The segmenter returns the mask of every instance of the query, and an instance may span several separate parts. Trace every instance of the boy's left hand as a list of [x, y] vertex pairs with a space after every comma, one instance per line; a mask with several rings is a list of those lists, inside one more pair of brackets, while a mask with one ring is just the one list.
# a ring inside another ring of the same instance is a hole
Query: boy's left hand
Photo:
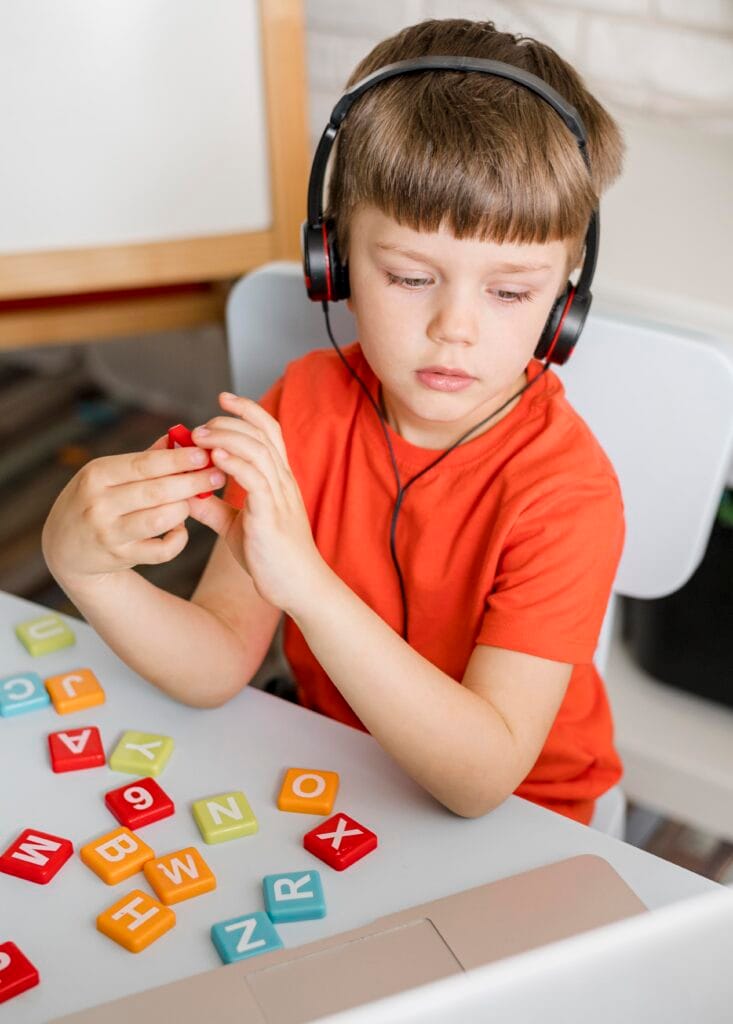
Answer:
[[191, 433], [197, 446], [210, 450], [214, 464], [247, 491], [244, 514], [216, 496], [205, 499], [191, 498], [189, 502], [191, 516], [213, 530], [225, 540], [236, 559], [250, 575], [259, 594], [266, 601], [293, 616], [305, 605], [318, 577], [327, 567], [314, 542], [306, 509], [297, 483], [290, 468], [279, 423], [255, 401], [223, 392], [219, 398], [222, 409], [231, 415], [215, 417]]

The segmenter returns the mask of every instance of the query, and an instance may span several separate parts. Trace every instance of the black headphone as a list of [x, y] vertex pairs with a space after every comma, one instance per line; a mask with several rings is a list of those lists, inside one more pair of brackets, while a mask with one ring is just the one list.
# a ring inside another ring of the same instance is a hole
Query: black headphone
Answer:
[[578, 112], [542, 79], [513, 65], [486, 59], [461, 57], [430, 56], [389, 64], [368, 75], [341, 96], [320, 139], [313, 161], [308, 186], [308, 219], [302, 224], [302, 246], [306, 289], [310, 299], [321, 302], [331, 343], [349, 372], [357, 381], [377, 413], [389, 450], [398, 488], [390, 529], [390, 549], [400, 588], [403, 611], [402, 637], [408, 641], [408, 609], [405, 585], [396, 550], [396, 521], [406, 490], [420, 477], [442, 460], [471, 434], [498, 415], [523, 392], [537, 383], [553, 363], [565, 363], [575, 347], [590, 308], [592, 296], [589, 290], [597, 260], [599, 224], [597, 208], [592, 212], [585, 240], [585, 256], [577, 287], [568, 281], [564, 291], [554, 302], [534, 353], [535, 358], [546, 361], [542, 370], [490, 415], [467, 431], [433, 461], [416, 474], [403, 486], [382, 412], [367, 388], [340, 351], [331, 329], [328, 302], [349, 298], [350, 293], [348, 266], [341, 261], [337, 249], [335, 221], [323, 219], [323, 192], [328, 158], [339, 128], [353, 102], [372, 86], [397, 75], [430, 70], [476, 71], [510, 79], [532, 90], [555, 109], [575, 137], [589, 172], [590, 168], [585, 130]]
[[[323, 220], [323, 195], [327, 162], [340, 126], [352, 105], [364, 92], [383, 81], [399, 75], [434, 70], [472, 71], [486, 73], [509, 79], [531, 90], [556, 110], [575, 137], [584, 160], [590, 172], [586, 133], [579, 113], [542, 79], [522, 69], [506, 63], [481, 58], [429, 56], [418, 59], [401, 61], [384, 66], [362, 79], [342, 95], [336, 104], [320, 139], [313, 161], [308, 186], [307, 219], [302, 226], [302, 246], [305, 282], [308, 295], [313, 301], [339, 301], [350, 296], [348, 265], [341, 261], [337, 248], [335, 220]], [[553, 305], [534, 353], [536, 358], [559, 364], [566, 363], [580, 335], [591, 305], [590, 285], [595, 271], [598, 250], [599, 218], [597, 207], [591, 215], [585, 239], [585, 256], [577, 287], [568, 281], [565, 289]]]

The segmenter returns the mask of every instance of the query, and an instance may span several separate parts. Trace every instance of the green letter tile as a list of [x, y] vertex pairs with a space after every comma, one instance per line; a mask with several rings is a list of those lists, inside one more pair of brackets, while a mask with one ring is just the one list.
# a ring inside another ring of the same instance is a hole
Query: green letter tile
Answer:
[[240, 791], [233, 791], [195, 801], [192, 808], [193, 815], [206, 844], [218, 843], [258, 832], [258, 822], [252, 811], [244, 794]]
[[174, 740], [167, 736], [127, 730], [123, 735], [109, 759], [108, 765], [112, 770], [142, 776], [158, 776], [165, 766], [174, 748]]
[[16, 634], [30, 654], [35, 657], [49, 653], [73, 645], [75, 641], [75, 636], [71, 629], [58, 615], [50, 613], [22, 623], [15, 627]]

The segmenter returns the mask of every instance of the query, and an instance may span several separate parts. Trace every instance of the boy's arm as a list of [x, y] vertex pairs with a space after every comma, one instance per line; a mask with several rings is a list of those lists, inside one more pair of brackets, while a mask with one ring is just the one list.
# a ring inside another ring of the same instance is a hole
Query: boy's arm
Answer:
[[[209, 588], [212, 570], [217, 577], [217, 591], [220, 601], [236, 611], [227, 619], [197, 599], [197, 593], [188, 601], [158, 588], [134, 570], [122, 571], [84, 581], [58, 580], [89, 623], [116, 654], [137, 673], [174, 698], [190, 705], [204, 707], [220, 705], [233, 696], [249, 682], [262, 661], [280, 617], [279, 610], [266, 606], [254, 591], [259, 613], [255, 616], [246, 586], [249, 578], [227, 553], [219, 551], [219, 540], [198, 586]], [[249, 618], [259, 626], [255, 636], [236, 628], [237, 614], [240, 618], [248, 607], [253, 613]]]
[[461, 685], [414, 650], [327, 567], [315, 586], [308, 608], [292, 615], [315, 657], [371, 734], [408, 774], [449, 809], [465, 817], [479, 816], [499, 805], [518, 787], [536, 760], [563, 699], [572, 671], [571, 665], [494, 647], [476, 646]]

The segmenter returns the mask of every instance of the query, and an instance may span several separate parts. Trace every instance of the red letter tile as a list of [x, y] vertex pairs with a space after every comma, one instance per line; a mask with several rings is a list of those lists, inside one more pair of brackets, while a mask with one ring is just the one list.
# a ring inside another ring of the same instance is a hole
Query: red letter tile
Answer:
[[14, 942], [7, 942], [0, 944], [0, 1004], [39, 984], [39, 972], [24, 955]]
[[303, 844], [307, 850], [337, 870], [344, 870], [376, 848], [378, 843], [376, 834], [345, 814], [336, 814], [304, 835]]
[[153, 778], [145, 778], [108, 792], [104, 799], [108, 808], [120, 823], [133, 831], [173, 814], [175, 810], [173, 801]]
[[48, 739], [52, 770], [57, 773], [86, 769], [105, 765], [105, 755], [98, 728], [94, 726], [61, 731], [49, 734]]
[[47, 884], [73, 854], [73, 845], [70, 840], [33, 829], [25, 829], [17, 839], [0, 857], [0, 871], [40, 884]]
[[[182, 424], [178, 424], [168, 429], [168, 448], [171, 449], [178, 447], [196, 447], [195, 443], [192, 438], [190, 430]], [[197, 494], [197, 497], [204, 498], [211, 496], [212, 491]], [[209, 460], [206, 466], [210, 467], [214, 465], [209, 453]]]

